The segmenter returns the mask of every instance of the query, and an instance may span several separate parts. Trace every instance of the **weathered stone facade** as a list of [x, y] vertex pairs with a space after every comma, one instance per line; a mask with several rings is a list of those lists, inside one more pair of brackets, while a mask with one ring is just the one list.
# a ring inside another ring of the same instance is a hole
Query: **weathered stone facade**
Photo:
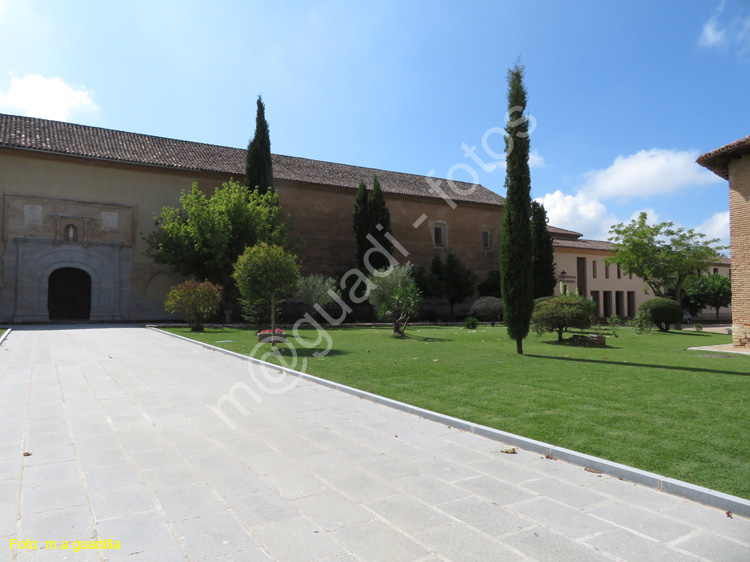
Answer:
[[[178, 206], [181, 191], [190, 189], [194, 181], [207, 194], [233, 177], [241, 182], [246, 151], [0, 114], [0, 192], [4, 193], [0, 247], [0, 322], [47, 322], [52, 318], [53, 294], [56, 290], [78, 291], [74, 280], [61, 289], [52, 273], [74, 269], [85, 281], [90, 308], [82, 316], [91, 321], [135, 321], [168, 319], [162, 304], [170, 287], [181, 279], [166, 267], [157, 265], [146, 257], [144, 237], [154, 230], [154, 217], [165, 206]], [[502, 217], [502, 198], [479, 185], [469, 196], [457, 195], [453, 206], [431, 191], [425, 177], [274, 155], [275, 184], [283, 214], [291, 217], [290, 235], [298, 241], [303, 273], [341, 274], [356, 265], [353, 213], [356, 188], [360, 179], [371, 185], [373, 174], [378, 174], [392, 218], [393, 235], [405, 252], [393, 252], [396, 260], [428, 267], [434, 256], [445, 256], [451, 249], [482, 278], [497, 265], [497, 248]], [[441, 228], [442, 240], [435, 241], [435, 228]]]

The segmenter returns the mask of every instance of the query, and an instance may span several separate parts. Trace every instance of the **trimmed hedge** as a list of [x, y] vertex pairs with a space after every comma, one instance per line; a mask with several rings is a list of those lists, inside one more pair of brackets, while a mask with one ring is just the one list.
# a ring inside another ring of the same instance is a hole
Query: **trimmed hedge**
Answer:
[[683, 319], [684, 312], [680, 304], [671, 299], [658, 297], [644, 302], [639, 308], [639, 311], [643, 311], [649, 313], [653, 322], [658, 327], [659, 331], [668, 332], [671, 325], [680, 323]]

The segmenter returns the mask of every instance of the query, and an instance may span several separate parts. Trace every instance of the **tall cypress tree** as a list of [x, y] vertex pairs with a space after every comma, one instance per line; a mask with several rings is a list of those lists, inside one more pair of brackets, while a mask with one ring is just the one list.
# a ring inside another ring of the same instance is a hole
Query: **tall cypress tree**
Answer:
[[245, 185], [252, 190], [257, 190], [261, 194], [265, 194], [273, 185], [273, 173], [269, 131], [265, 116], [265, 108], [261, 96], [258, 95], [255, 134], [248, 147], [246, 163]]
[[[354, 220], [354, 227], [357, 246], [357, 265], [361, 270], [364, 266], [364, 254], [375, 245], [366, 237], [370, 235], [390, 253], [392, 254], [393, 245], [384, 234], [391, 234], [391, 219], [378, 178], [374, 176], [372, 194], [367, 190], [365, 182], [361, 180], [355, 197]], [[390, 265], [389, 259], [380, 252], [376, 252], [371, 255], [369, 262], [374, 269], [383, 269]]]
[[[393, 245], [385, 236], [386, 233], [391, 233], [391, 222], [390, 213], [386, 205], [385, 198], [378, 179], [375, 174], [373, 181], [373, 187], [372, 196], [370, 202], [370, 232], [373, 236], [388, 252], [392, 254]], [[390, 263], [387, 257], [376, 251], [373, 255], [372, 265], [377, 269], [388, 267]]]
[[523, 339], [528, 335], [533, 307], [531, 213], [529, 157], [530, 148], [527, 119], [517, 119], [512, 116], [520, 112], [523, 117], [527, 102], [527, 95], [523, 82], [525, 69], [518, 61], [508, 73], [508, 98], [509, 120], [506, 126], [506, 176], [505, 185], [507, 189], [500, 247], [500, 265], [505, 324], [510, 337], [516, 341], [518, 355], [523, 353]]
[[547, 227], [547, 218], [546, 211], [543, 205], [536, 201], [532, 201], [531, 212], [532, 244], [533, 244], [532, 259], [533, 293], [535, 298], [553, 295], [556, 282], [553, 241]]
[[369, 231], [370, 223], [370, 215], [369, 194], [364, 180], [360, 180], [359, 186], [355, 197], [354, 216], [353, 216], [355, 236], [357, 247], [357, 266], [361, 271], [364, 266], [364, 255], [369, 246], [369, 242], [366, 237]]

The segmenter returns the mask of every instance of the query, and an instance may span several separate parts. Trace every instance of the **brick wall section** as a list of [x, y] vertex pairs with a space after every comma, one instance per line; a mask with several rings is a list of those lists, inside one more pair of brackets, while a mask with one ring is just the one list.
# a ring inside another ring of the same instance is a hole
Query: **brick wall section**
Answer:
[[729, 163], [730, 201], [730, 225], [732, 269], [732, 324], [733, 342], [735, 346], [750, 347], [750, 156], [745, 156]]

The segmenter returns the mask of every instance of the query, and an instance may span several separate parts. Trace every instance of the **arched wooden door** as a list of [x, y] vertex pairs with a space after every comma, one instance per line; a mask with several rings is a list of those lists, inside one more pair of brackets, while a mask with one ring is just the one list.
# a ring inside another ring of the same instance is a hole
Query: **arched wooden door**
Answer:
[[76, 268], [64, 267], [54, 271], [50, 274], [48, 286], [48, 311], [50, 320], [88, 320], [90, 316], [91, 304], [91, 277], [86, 271]]

